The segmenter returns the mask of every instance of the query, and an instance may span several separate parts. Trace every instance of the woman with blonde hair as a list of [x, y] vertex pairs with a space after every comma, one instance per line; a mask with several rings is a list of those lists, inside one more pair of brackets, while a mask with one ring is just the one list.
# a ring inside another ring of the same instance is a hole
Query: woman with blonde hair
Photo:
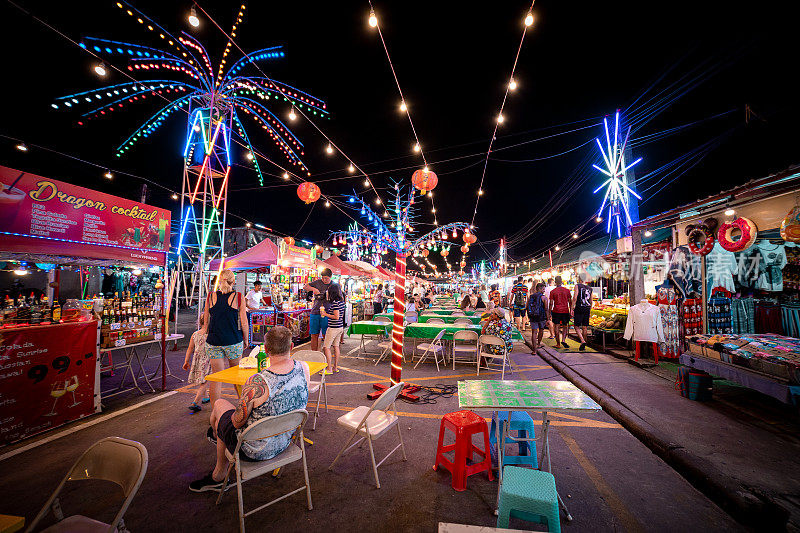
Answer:
[[[217, 372], [225, 369], [225, 361], [228, 367], [237, 366], [242, 355], [244, 346], [249, 346], [247, 317], [242, 295], [234, 290], [235, 278], [233, 271], [226, 269], [221, 272], [218, 281], [218, 290], [208, 295], [205, 305], [204, 314], [204, 323], [207, 334], [206, 349], [212, 372]], [[210, 393], [212, 405], [220, 398], [221, 386], [220, 382], [211, 382]]]

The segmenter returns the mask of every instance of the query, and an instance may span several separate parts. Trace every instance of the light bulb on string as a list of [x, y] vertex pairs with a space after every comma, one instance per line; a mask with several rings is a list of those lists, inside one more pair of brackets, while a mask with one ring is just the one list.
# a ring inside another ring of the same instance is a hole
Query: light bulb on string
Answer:
[[331, 145], [332, 144], [328, 144], [325, 149], [327, 154], [333, 154], [333, 149]]
[[406, 112], [407, 110], [407, 106], [405, 102], [403, 101], [401, 101], [401, 103], [399, 107], [401, 112]]
[[102, 77], [106, 76], [107, 72], [106, 68], [103, 62], [100, 62], [100, 63], [94, 66], [94, 71], [97, 75]]
[[104, 177], [108, 179], [112, 179], [113, 178], [113, 174], [109, 171], [107, 171], [104, 173]]
[[16, 145], [17, 150], [21, 151], [26, 152], [28, 151], [28, 147], [23, 143], [20, 143]]
[[505, 118], [504, 117], [502, 113], [499, 113], [497, 117], [497, 123], [500, 124], [504, 123]]
[[378, 20], [373, 10], [370, 11], [369, 19], [369, 23], [370, 27], [375, 28], [378, 24]]
[[419, 144], [420, 143], [415, 143], [413, 147], [413, 151], [416, 153], [420, 152], [421, 148]]
[[574, 233], [572, 236], [573, 239], [578, 239], [579, 237], [577, 233]]
[[177, 200], [179, 197], [180, 196], [176, 193], [175, 193], [170, 197], [174, 200]]
[[295, 119], [296, 121], [297, 116], [295, 112], [294, 107], [292, 107], [288, 116], [290, 120], [294, 121]]
[[512, 78], [509, 83], [508, 87], [510, 91], [515, 91], [517, 87], [517, 82]]
[[350, 164], [348, 167], [348, 171], [349, 173], [353, 173], [355, 170], [355, 169], [354, 165]]
[[284, 180], [289, 180], [289, 176], [288, 172], [284, 172], [282, 176]]
[[368, 179], [365, 179], [364, 182], [364, 186], [367, 187], [371, 184], [370, 183]]
[[534, 20], [532, 13], [532, 12], [529, 11], [526, 16], [524, 20], [525, 27], [529, 27], [533, 24]]
[[194, 27], [198, 27], [200, 23], [200, 21], [198, 17], [197, 16], [196, 10], [194, 6], [192, 6], [190, 10], [190, 13], [188, 17], [188, 22]]
[[254, 160], [254, 156], [252, 152], [248, 152], [246, 155], [246, 157], [249, 161], [253, 161]]
[[603, 221], [602, 217], [598, 216], [595, 218], [595, 222], [597, 223], [601, 223]]

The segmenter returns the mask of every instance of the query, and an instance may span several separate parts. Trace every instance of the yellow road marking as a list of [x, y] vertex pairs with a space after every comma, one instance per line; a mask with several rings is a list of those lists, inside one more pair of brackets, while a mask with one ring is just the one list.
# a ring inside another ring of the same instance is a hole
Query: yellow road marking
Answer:
[[[590, 479], [601, 496], [608, 504], [626, 531], [633, 533], [644, 532], [645, 528], [633, 515], [627, 508], [619, 497], [608, 484], [591, 461], [587, 457], [574, 439], [566, 429], [558, 429], [558, 432], [567, 445], [573, 455], [577, 460], [579, 464]], [[556, 424], [554, 420], [553, 425], [559, 425], [563, 426], [566, 424]]]

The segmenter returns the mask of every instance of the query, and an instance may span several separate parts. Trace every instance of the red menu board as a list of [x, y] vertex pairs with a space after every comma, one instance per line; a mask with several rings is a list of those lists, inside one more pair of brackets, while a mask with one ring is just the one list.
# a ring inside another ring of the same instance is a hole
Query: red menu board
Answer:
[[0, 329], [0, 445], [9, 444], [91, 414], [95, 411], [95, 382], [97, 358], [97, 321], [43, 326]]
[[9, 251], [78, 256], [105, 259], [117, 259], [164, 265], [169, 245], [171, 215], [170, 211], [59, 181], [0, 166], [0, 235], [2, 239], [1, 249]]

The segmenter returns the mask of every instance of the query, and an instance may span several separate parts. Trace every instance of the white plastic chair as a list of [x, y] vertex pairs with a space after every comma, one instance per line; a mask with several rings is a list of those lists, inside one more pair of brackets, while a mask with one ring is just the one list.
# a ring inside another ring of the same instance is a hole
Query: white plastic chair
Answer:
[[[311, 380], [308, 385], [308, 389], [309, 395], [317, 392], [316, 408], [314, 414], [314, 418], [311, 430], [315, 430], [317, 418], [319, 417], [320, 403], [324, 396], [325, 412], [328, 413], [327, 387], [325, 379], [325, 373], [323, 369], [322, 373], [318, 373], [322, 378], [318, 381]], [[293, 359], [299, 361], [327, 363], [327, 358], [323, 352], [310, 350], [300, 350], [292, 354]]]
[[440, 318], [429, 318], [426, 323], [429, 324], [438, 324], [443, 325], [446, 323], [444, 319]]
[[404, 319], [406, 324], [411, 323], [416, 323], [418, 319], [418, 314], [415, 312], [408, 312], [410, 313], [406, 313]]
[[[372, 467], [377, 488], [381, 488], [377, 469], [382, 464], [399, 448], [402, 450], [403, 460], [408, 461], [405, 450], [395, 404], [396, 399], [402, 390], [405, 384], [401, 382], [389, 388], [370, 406], [360, 406], [340, 417], [337, 421], [339, 425], [353, 431], [351, 435], [328, 469], [331, 470], [339, 459], [339, 458], [366, 439], [369, 447]], [[386, 432], [396, 425], [400, 443], [387, 454], [380, 462], [376, 463], [373, 445], [373, 441], [386, 433]], [[359, 439], [351, 444], [354, 438], [360, 434]], [[392, 412], [387, 411], [391, 408]]]
[[[118, 437], [107, 437], [95, 443], [81, 455], [36, 516], [25, 532], [32, 532], [51, 509], [58, 522], [45, 530], [49, 532], [102, 531], [109, 533], [120, 531], [127, 531], [123, 518], [145, 475], [148, 465], [148, 451], [141, 443]], [[114, 482], [122, 488], [124, 499], [121, 507], [109, 525], [78, 514], [64, 518], [59, 500], [59, 496], [67, 481], [91, 480], [99, 479]]]
[[[308, 509], [313, 509], [304, 442], [303, 429], [308, 417], [307, 411], [303, 409], [298, 409], [285, 414], [264, 418], [247, 427], [239, 436], [233, 455], [226, 448], [225, 452], [230, 464], [221, 490], [217, 500], [218, 505], [227, 489], [231, 470], [235, 469], [238, 500], [239, 528], [242, 533], [245, 531], [244, 519], [252, 514], [301, 491], [306, 490]], [[241, 486], [245, 482], [302, 459], [305, 482], [303, 486], [245, 513]], [[264, 461], [242, 461], [240, 457], [240, 449], [243, 442], [259, 440], [279, 435], [288, 432], [293, 432], [295, 437], [286, 449], [275, 457]]]
[[[490, 359], [502, 358], [501, 380], [503, 380], [508, 352], [505, 342], [499, 337], [492, 335], [480, 335], [478, 342], [477, 373], [479, 375], [481, 359], [485, 358]], [[483, 347], [488, 345], [497, 346], [502, 350], [500, 354], [494, 354], [483, 351]], [[484, 368], [489, 369], [488, 363]]]
[[464, 317], [462, 318], [456, 318], [453, 322], [454, 325], [459, 326], [470, 326], [474, 323], [468, 318]]
[[452, 311], [451, 316], [466, 316], [465, 312], [463, 310], [459, 309]]
[[433, 356], [438, 373], [439, 369], [439, 357], [441, 354], [441, 362], [445, 365], [445, 349], [442, 343], [442, 338], [446, 331], [447, 330], [441, 330], [430, 343], [423, 343], [418, 346], [420, 348], [424, 348], [425, 351], [417, 362], [414, 367], [415, 368], [424, 360], [425, 360], [430, 352]]
[[[460, 331], [456, 331], [453, 336], [453, 370], [455, 370], [455, 365], [458, 355], [470, 354], [470, 358], [459, 359], [460, 362], [474, 363], [477, 357], [479, 336], [477, 332], [473, 330], [462, 330]], [[458, 341], [468, 342], [468, 344], [463, 344], [459, 345]]]

